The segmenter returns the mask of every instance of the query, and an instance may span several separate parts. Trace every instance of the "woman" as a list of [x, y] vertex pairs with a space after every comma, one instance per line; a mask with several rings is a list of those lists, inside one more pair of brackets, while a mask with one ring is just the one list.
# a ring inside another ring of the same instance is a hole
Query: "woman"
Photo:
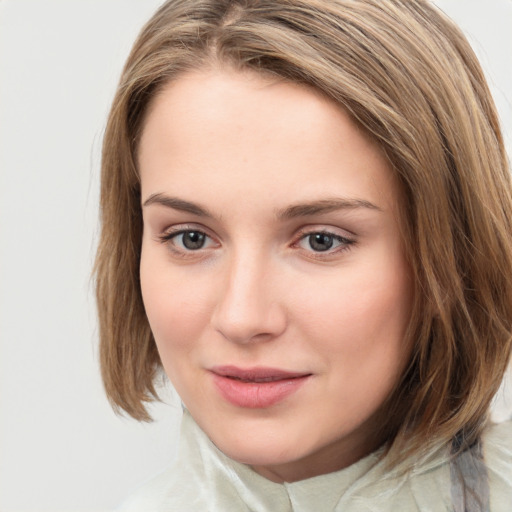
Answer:
[[150, 419], [144, 405], [156, 397], [154, 382], [163, 368], [177, 390], [185, 407], [179, 458], [169, 471], [137, 492], [126, 504], [126, 510], [341, 510], [346, 511], [509, 510], [512, 499], [511, 423], [491, 426], [487, 421], [489, 405], [509, 364], [512, 328], [512, 203], [509, 173], [496, 113], [480, 67], [460, 31], [426, 1], [384, 0], [179, 0], [165, 3], [143, 29], [125, 66], [104, 138], [101, 209], [102, 232], [96, 265], [103, 379], [112, 405], [140, 420]]

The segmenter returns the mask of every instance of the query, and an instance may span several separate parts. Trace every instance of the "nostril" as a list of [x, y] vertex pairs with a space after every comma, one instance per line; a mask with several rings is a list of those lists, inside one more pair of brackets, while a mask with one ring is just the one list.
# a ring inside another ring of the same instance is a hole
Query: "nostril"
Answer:
[[265, 262], [262, 258], [256, 259], [251, 253], [251, 257], [243, 258], [239, 257], [232, 261], [224, 278], [223, 286], [219, 291], [216, 304], [212, 313], [211, 322], [213, 329], [222, 334], [226, 339], [236, 343], [263, 342], [270, 341], [283, 332], [286, 322], [284, 311], [280, 303], [275, 301], [273, 288], [268, 284], [273, 282], [269, 277]]
[[286, 324], [285, 320], [278, 318], [278, 315], [262, 315], [258, 317], [247, 318], [242, 322], [229, 321], [229, 318], [218, 315], [212, 318], [213, 328], [220, 333], [225, 338], [230, 341], [237, 343], [259, 343], [271, 341], [283, 332]]
[[272, 338], [273, 335], [270, 333], [259, 333], [261, 334], [256, 334], [256, 335], [252, 337], [252, 341], [266, 341]]

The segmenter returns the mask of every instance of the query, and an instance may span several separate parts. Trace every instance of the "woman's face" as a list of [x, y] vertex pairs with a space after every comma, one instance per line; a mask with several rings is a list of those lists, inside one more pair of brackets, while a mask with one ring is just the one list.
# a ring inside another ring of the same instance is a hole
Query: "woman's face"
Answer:
[[397, 215], [398, 190], [383, 152], [335, 104], [308, 88], [247, 73], [223, 70], [188, 73], [165, 87], [154, 100], [145, 123], [139, 149], [144, 225], [141, 264], [141, 283], [145, 307], [164, 367], [188, 410], [218, 448], [233, 459], [252, 465], [257, 472], [275, 481], [294, 481], [346, 467], [374, 449], [375, 413], [392, 390], [410, 354], [404, 340], [412, 298], [411, 278], [402, 246]]

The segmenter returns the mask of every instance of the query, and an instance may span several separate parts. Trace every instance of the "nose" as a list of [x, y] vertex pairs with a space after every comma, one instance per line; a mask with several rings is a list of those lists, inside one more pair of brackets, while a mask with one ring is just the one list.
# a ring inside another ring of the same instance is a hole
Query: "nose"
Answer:
[[222, 288], [219, 292], [219, 298], [212, 315], [212, 327], [230, 341], [241, 344], [259, 341], [268, 341], [274, 339], [284, 332], [286, 328], [287, 319], [278, 288], [276, 272], [272, 270], [269, 262], [255, 256], [235, 258], [227, 267], [222, 278]]

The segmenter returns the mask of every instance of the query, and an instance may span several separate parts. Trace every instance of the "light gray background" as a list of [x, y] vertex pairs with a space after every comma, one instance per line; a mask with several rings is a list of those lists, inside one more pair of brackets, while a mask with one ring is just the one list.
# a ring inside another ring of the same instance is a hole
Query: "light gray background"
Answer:
[[[90, 274], [97, 234], [98, 183], [101, 139], [106, 115], [124, 59], [137, 32], [161, 0], [0, 0], [0, 421], [0, 511], [94, 512], [111, 509], [140, 482], [165, 467], [174, 454], [180, 410], [178, 399], [169, 395], [169, 404], [154, 407], [156, 422], [148, 426], [114, 416], [104, 397], [97, 367], [96, 321]], [[438, 0], [438, 4], [464, 27], [486, 70], [504, 123], [509, 152], [512, 145], [512, 38], [512, 0]], [[503, 419], [512, 404], [500, 403], [496, 415]]]

